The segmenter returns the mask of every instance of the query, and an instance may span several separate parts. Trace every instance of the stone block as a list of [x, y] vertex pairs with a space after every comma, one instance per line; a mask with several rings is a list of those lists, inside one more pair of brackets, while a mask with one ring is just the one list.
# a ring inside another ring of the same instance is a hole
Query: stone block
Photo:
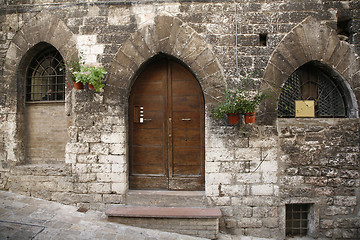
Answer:
[[255, 160], [259, 161], [260, 159], [260, 148], [237, 148], [235, 151], [235, 159], [238, 160]]
[[130, 41], [126, 41], [122, 46], [121, 51], [129, 58], [138, 66], [140, 66], [145, 60], [143, 56], [141, 55]]
[[257, 196], [270, 196], [274, 194], [274, 186], [271, 184], [260, 184], [258, 185], [252, 185], [251, 188], [251, 194]]
[[111, 164], [111, 172], [114, 173], [126, 173], [127, 171], [127, 164], [123, 163], [124, 164]]
[[119, 194], [125, 194], [128, 189], [128, 183], [124, 182], [119, 182], [117, 183], [111, 183], [111, 191], [116, 193]]
[[116, 194], [103, 194], [103, 202], [107, 204], [121, 204], [125, 202], [125, 196]]
[[96, 181], [96, 173], [77, 173], [76, 176], [77, 182], [80, 183], [85, 183], [92, 182]]
[[81, 154], [88, 153], [89, 151], [89, 147], [88, 143], [67, 143], [66, 146], [66, 153]]
[[90, 172], [90, 168], [89, 164], [85, 164], [77, 163], [78, 164], [73, 164], [72, 167], [72, 171], [75, 173], [86, 173]]
[[326, 216], [330, 216], [343, 215], [352, 214], [353, 212], [353, 208], [351, 207], [332, 206], [328, 206], [325, 210], [325, 212], [324, 212]]
[[77, 155], [77, 162], [80, 163], [89, 163], [87, 164], [96, 163], [98, 161], [98, 157], [97, 155], [83, 154], [79, 154], [81, 155]]
[[343, 206], [347, 207], [356, 206], [358, 204], [356, 196], [334, 196], [334, 205], [339, 206]]
[[206, 159], [209, 161], [233, 161], [234, 159], [234, 151], [224, 148], [208, 148], [206, 152]]
[[100, 142], [100, 136], [101, 136], [100, 132], [90, 131], [92, 132], [79, 132], [78, 135], [78, 141], [81, 142], [87, 143], [94, 142]]
[[77, 156], [76, 154], [65, 154], [65, 163], [75, 164], [77, 161], [76, 162]]
[[106, 163], [119, 164], [126, 163], [126, 159], [124, 155], [100, 155], [99, 158], [98, 162], [101, 163]]
[[127, 174], [125, 173], [97, 173], [97, 181], [100, 182], [104, 182], [121, 183], [126, 183], [127, 181]]
[[91, 172], [96, 173], [110, 173], [111, 171], [111, 164], [91, 164], [89, 168]]
[[109, 153], [109, 146], [108, 144], [100, 143], [90, 143], [90, 153], [96, 155], [108, 155]]
[[227, 196], [242, 196], [246, 195], [247, 191], [247, 186], [243, 185], [222, 185], [221, 189], [223, 194], [225, 194]]
[[262, 223], [261, 219], [257, 218], [243, 218], [240, 220], [238, 220], [238, 227], [243, 228], [258, 228], [262, 227]]
[[89, 188], [89, 193], [110, 193], [111, 191], [111, 183], [90, 183], [88, 184]]
[[113, 155], [124, 155], [126, 153], [126, 149], [125, 144], [122, 143], [118, 144], [114, 143], [116, 144], [109, 144], [109, 153]]
[[221, 163], [219, 162], [206, 162], [205, 165], [205, 171], [208, 173], [219, 173], [220, 169], [220, 167]]
[[177, 57], [181, 57], [179, 58], [182, 59], [184, 49], [188, 48], [186, 47], [189, 42], [191, 38], [194, 33], [194, 31], [191, 27], [182, 25], [179, 29], [176, 40], [171, 53], [172, 54]]
[[222, 184], [231, 184], [233, 180], [233, 174], [229, 173], [210, 173], [205, 176], [206, 178], [206, 183], [210, 185], [217, 185], [221, 183]]
[[89, 192], [89, 188], [88, 183], [83, 183], [79, 182], [81, 183], [74, 183], [73, 185], [73, 189], [74, 193], [83, 193], [81, 194], [87, 193]]
[[260, 183], [262, 182], [261, 176], [261, 173], [257, 172], [253, 172], [255, 173], [244, 173], [236, 174], [236, 184], [248, 184], [255, 183], [253, 184]]
[[140, 30], [140, 34], [141, 34], [152, 56], [153, 55], [159, 52], [159, 45], [158, 40], [155, 35], [154, 30], [155, 32], [155, 28], [152, 26], [145, 26]]
[[263, 176], [263, 183], [268, 184], [274, 184], [278, 182], [278, 172], [276, 171], [263, 171], [262, 178]]
[[101, 136], [101, 141], [104, 143], [110, 143], [115, 144], [124, 143], [126, 139], [126, 137], [124, 133], [102, 133]]

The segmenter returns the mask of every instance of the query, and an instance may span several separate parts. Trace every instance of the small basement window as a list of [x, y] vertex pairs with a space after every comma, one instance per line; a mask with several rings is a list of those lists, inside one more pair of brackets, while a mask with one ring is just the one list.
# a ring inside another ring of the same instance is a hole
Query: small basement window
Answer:
[[288, 237], [303, 236], [307, 236], [309, 232], [309, 217], [310, 209], [312, 204], [287, 204], [286, 207], [286, 236]]

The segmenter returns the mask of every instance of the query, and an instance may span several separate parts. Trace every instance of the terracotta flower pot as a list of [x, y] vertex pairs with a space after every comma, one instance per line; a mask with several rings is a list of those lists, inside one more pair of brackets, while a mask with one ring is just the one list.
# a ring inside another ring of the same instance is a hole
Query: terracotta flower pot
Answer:
[[74, 88], [78, 90], [83, 89], [84, 89], [84, 86], [82, 82], [75, 82], [74, 80], [73, 84]]
[[227, 113], [228, 119], [228, 123], [232, 125], [240, 123], [239, 122], [239, 114], [237, 113], [229, 113], [228, 115]]
[[90, 90], [95, 90], [95, 89], [94, 85], [90, 84], [88, 84], [89, 91]]
[[257, 112], [252, 112], [250, 113], [245, 113], [244, 116], [244, 120], [246, 124], [253, 123], [255, 123], [256, 113]]

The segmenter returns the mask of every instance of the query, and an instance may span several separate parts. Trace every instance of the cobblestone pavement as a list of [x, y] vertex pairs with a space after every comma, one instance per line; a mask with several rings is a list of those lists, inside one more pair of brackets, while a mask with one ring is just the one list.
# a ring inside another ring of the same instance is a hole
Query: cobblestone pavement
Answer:
[[101, 239], [148, 240], [155, 240], [159, 239], [170, 240], [199, 240], [204, 238], [199, 238], [183, 235], [127, 226], [119, 224], [108, 222], [104, 213], [97, 211], [78, 212], [78, 208], [76, 207], [25, 196], [4, 191], [0, 191], [0, 240], [5, 239], [34, 239], [38, 240], [43, 239], [68, 239], [66, 240], [74, 239], [78, 240], [85, 239]]

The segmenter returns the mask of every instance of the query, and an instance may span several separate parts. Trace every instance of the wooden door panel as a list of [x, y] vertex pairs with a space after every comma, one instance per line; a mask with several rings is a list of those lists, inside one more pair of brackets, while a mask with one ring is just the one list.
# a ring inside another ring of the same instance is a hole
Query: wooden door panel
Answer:
[[176, 165], [175, 163], [174, 172], [174, 176], [192, 176], [196, 177], [197, 176], [201, 176], [201, 166], [197, 165]]
[[164, 108], [164, 100], [162, 96], [156, 95], [148, 95], [150, 96], [142, 95], [135, 95], [134, 98], [134, 105], [137, 106], [142, 106], [144, 109], [145, 114], [148, 111], [155, 111], [162, 112]]
[[175, 147], [180, 146], [200, 146], [201, 144], [200, 133], [200, 129], [173, 129], [173, 143]]
[[[130, 188], [137, 189], [204, 190], [204, 102], [201, 88], [194, 76], [186, 69], [177, 63], [164, 59], [150, 65], [145, 71], [140, 74], [133, 87], [130, 97], [129, 113], [130, 135]], [[144, 122], [140, 122], [140, 113], [144, 119]], [[143, 112], [139, 113], [141, 108]]]
[[157, 165], [153, 164], [153, 165], [148, 164], [146, 165], [134, 165], [132, 168], [132, 174], [134, 175], [138, 174], [143, 175], [156, 175], [165, 176], [165, 175], [162, 170], [163, 170], [163, 166], [161, 165]]
[[[140, 95], [157, 95], [162, 96], [163, 92], [163, 84], [161, 81], [147, 82], [142, 81], [141, 87], [135, 89], [137, 90], [133, 93]], [[139, 85], [141, 84], [139, 83], [138, 83]]]
[[163, 147], [161, 146], [157, 147], [137, 146], [133, 146], [134, 152], [134, 159], [133, 164], [136, 165], [142, 165], [146, 164], [153, 165], [163, 165]]
[[173, 96], [173, 111], [199, 111], [200, 99], [198, 96]]
[[177, 177], [174, 177], [170, 179], [169, 178], [168, 186], [169, 184], [169, 189], [176, 190], [198, 191], [204, 190], [204, 181], [202, 178], [198, 177], [186, 177], [181, 176]]
[[[174, 150], [174, 164], [178, 166], [185, 166], [189, 165], [194, 166], [201, 166], [201, 161], [200, 163], [198, 159], [202, 156], [201, 155], [199, 150], [201, 149], [194, 147], [176, 147]], [[196, 173], [197, 175], [200, 173]], [[186, 159], [186, 161], [183, 160]]]
[[149, 189], [168, 189], [169, 185], [169, 182], [168, 177], [148, 176], [141, 176], [141, 177], [134, 175], [136, 176], [130, 176], [129, 179], [129, 185], [130, 189], [148, 190]]
[[163, 144], [163, 129], [159, 128], [160, 129], [154, 128], [156, 129], [150, 128], [138, 128], [133, 134], [133, 145], [144, 146], [144, 145], [157, 146], [162, 146]]
[[173, 81], [172, 85], [174, 90], [173, 93], [174, 96], [187, 96], [189, 95], [198, 96], [198, 90], [195, 86], [194, 88], [192, 81], [185, 81], [181, 80], [183, 81]]

